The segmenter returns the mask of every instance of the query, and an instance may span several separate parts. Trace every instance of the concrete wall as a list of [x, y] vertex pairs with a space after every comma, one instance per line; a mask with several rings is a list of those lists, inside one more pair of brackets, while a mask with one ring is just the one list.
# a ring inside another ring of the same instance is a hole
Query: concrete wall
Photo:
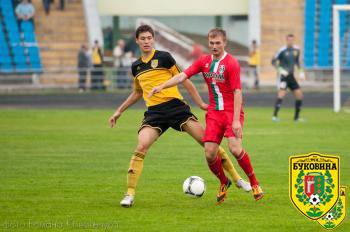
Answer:
[[[202, 35], [207, 35], [208, 31], [215, 26], [215, 16], [170, 16], [166, 17], [161, 16], [155, 17], [144, 17], [155, 19], [178, 31], [188, 33], [192, 33]], [[222, 16], [222, 26], [227, 32], [229, 40], [236, 42], [243, 45], [248, 46], [248, 20], [234, 20], [229, 16]], [[120, 16], [120, 29], [135, 29], [135, 25], [137, 16]], [[105, 28], [112, 25], [112, 16], [102, 16], [102, 27]]]
[[248, 0], [190, 0], [192, 1], [184, 0], [178, 0], [173, 2], [162, 0], [146, 0], [148, 1], [140, 0], [98, 0], [98, 8], [101, 15], [132, 15], [137, 16], [141, 15], [146, 16], [152, 16], [156, 15], [160, 16], [185, 15], [244, 15], [248, 13]]
[[[295, 35], [296, 44], [301, 48], [303, 54], [304, 21], [304, 0], [292, 0], [294, 1], [286, 0], [260, 0], [261, 8], [261, 44], [260, 48], [261, 58], [261, 76], [264, 81], [274, 81], [276, 76], [275, 71], [271, 64], [271, 59], [279, 49], [281, 46], [285, 45], [285, 38], [287, 34], [292, 33]], [[303, 55], [301, 55], [301, 63], [302, 59]]]

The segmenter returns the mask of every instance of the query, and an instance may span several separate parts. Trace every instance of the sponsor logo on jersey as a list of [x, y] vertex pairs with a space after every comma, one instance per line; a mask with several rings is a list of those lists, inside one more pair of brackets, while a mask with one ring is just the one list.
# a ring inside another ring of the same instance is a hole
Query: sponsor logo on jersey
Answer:
[[203, 76], [207, 79], [213, 79], [218, 82], [222, 82], [220, 83], [224, 82], [225, 78], [224, 80], [224, 75], [219, 73], [205, 72], [203, 72]]

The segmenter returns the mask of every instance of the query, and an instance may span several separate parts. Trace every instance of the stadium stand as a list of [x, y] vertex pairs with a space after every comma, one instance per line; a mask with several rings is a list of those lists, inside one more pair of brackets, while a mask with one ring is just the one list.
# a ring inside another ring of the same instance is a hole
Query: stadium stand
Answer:
[[39, 48], [37, 44], [34, 27], [32, 21], [24, 21], [19, 25], [14, 13], [14, 5], [12, 0], [0, 0], [0, 51], [1, 49], [0, 58], [0, 73], [10, 74], [27, 73], [37, 73], [42, 72], [42, 67]]
[[67, 85], [77, 83], [78, 74], [76, 69], [77, 65], [77, 55], [81, 45], [83, 44], [87, 44], [88, 40], [84, 9], [83, 7], [84, 1], [80, 0], [71, 1], [67, 1], [64, 11], [59, 10], [53, 4], [51, 7], [50, 14], [46, 15], [42, 4], [42, 0], [31, 0], [36, 9], [35, 20], [36, 38], [40, 46], [40, 53], [44, 70], [40, 78], [41, 84], [52, 84]]
[[[332, 35], [332, 4], [350, 4], [350, 0], [307, 0], [305, 3], [304, 17], [305, 16], [304, 24], [305, 28], [304, 39], [304, 59], [305, 67], [309, 69], [319, 68], [324, 69], [331, 69], [333, 64]], [[340, 12], [340, 33], [341, 43], [342, 65], [347, 68], [350, 68], [350, 16], [348, 12]]]

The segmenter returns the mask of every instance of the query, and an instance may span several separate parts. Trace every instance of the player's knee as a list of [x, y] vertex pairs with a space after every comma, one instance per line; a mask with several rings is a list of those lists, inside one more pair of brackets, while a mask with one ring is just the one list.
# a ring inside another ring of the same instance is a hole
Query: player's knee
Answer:
[[213, 147], [211, 147], [205, 146], [205, 152], [206, 160], [210, 162], [213, 161], [214, 161], [215, 158], [217, 154], [215, 153], [217, 153], [216, 150], [218, 150]]
[[229, 146], [230, 152], [236, 157], [238, 157], [240, 154], [242, 150], [242, 148], [237, 146]]
[[149, 147], [143, 144], [138, 144], [135, 150], [139, 152], [144, 153], [144, 154], [147, 153], [147, 152], [149, 148]]

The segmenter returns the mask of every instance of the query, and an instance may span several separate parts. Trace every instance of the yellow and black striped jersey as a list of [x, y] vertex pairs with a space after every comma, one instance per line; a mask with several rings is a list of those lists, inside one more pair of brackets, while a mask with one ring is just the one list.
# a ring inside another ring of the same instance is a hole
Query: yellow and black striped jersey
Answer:
[[145, 60], [141, 57], [132, 64], [132, 74], [134, 77], [134, 90], [143, 92], [143, 98], [145, 102], [147, 107], [157, 105], [161, 103], [169, 101], [176, 98], [182, 100], [183, 98], [176, 86], [166, 89], [165, 89], [149, 98], [148, 97], [149, 92], [156, 86], [160, 85], [168, 80], [181, 71], [176, 64], [176, 62], [172, 56], [167, 52], [163, 51], [153, 50], [153, 53], [148, 60]]

